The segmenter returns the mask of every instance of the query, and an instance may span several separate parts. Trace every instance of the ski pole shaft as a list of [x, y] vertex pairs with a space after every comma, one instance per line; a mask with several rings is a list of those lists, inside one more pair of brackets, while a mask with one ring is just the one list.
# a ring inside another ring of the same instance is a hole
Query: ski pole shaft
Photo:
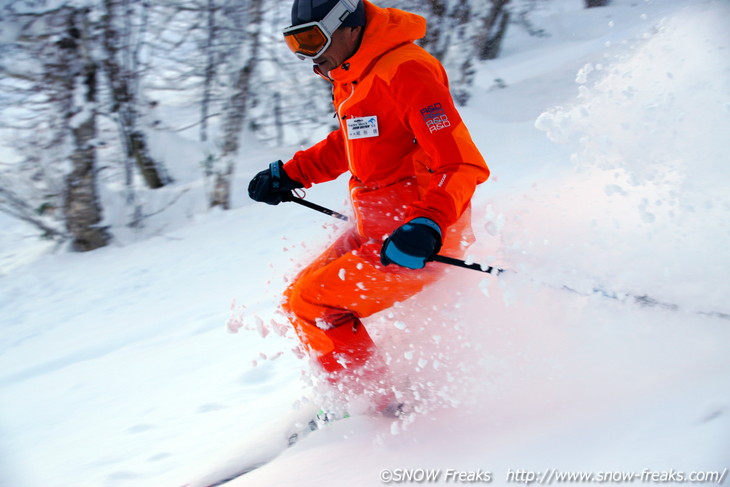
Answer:
[[[498, 276], [506, 270], [490, 266], [485, 266], [475, 263], [470, 264], [463, 260], [441, 255], [435, 255], [433, 261], [468, 269], [490, 274]], [[292, 195], [282, 199], [285, 201], [294, 202], [301, 205], [339, 219], [345, 221], [349, 221], [347, 216], [322, 206]]]
[[291, 195], [283, 200], [293, 202], [328, 215], [333, 217], [345, 221], [349, 221], [347, 216], [322, 206], [316, 204], [295, 196]]
[[481, 264], [475, 263], [470, 264], [463, 260], [437, 254], [433, 259], [433, 261], [469, 269], [497, 276], [506, 271], [504, 269], [491, 266], [482, 266]]

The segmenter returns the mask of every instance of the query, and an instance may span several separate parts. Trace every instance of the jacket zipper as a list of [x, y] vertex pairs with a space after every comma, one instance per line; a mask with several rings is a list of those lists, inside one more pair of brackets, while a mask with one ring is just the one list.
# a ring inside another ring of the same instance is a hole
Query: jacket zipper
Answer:
[[347, 126], [346, 121], [341, 112], [342, 109], [345, 103], [351, 99], [354, 94], [355, 88], [355, 83], [351, 83], [351, 91], [348, 97], [340, 103], [337, 109], [337, 114], [340, 119], [341, 128], [344, 132], [345, 147], [346, 151], [346, 155], [350, 172], [354, 175], [352, 160], [351, 161], [350, 146], [349, 148], [350, 142], [347, 133]]

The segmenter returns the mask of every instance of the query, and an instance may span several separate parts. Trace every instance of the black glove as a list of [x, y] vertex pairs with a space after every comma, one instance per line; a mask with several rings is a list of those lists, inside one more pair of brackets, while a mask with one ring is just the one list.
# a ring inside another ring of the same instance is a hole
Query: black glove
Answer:
[[270, 163], [269, 168], [258, 173], [251, 181], [248, 188], [249, 195], [253, 200], [266, 203], [272, 205], [276, 205], [290, 198], [292, 190], [305, 187], [304, 185], [291, 179], [286, 173], [283, 168], [283, 164], [281, 160]]
[[441, 247], [441, 229], [435, 222], [427, 218], [419, 217], [397, 228], [385, 241], [382, 246], [380, 259], [383, 266], [392, 263], [411, 269], [420, 269], [437, 254]]

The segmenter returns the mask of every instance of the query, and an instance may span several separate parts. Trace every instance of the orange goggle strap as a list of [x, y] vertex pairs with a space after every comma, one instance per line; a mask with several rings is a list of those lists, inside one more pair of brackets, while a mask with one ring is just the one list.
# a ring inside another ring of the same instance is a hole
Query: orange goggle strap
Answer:
[[328, 47], [331, 42], [332, 33], [341, 25], [348, 16], [356, 10], [359, 0], [340, 0], [321, 21], [311, 22], [295, 26], [291, 26], [284, 29], [283, 34], [288, 47], [301, 59], [312, 59], [317, 57]]

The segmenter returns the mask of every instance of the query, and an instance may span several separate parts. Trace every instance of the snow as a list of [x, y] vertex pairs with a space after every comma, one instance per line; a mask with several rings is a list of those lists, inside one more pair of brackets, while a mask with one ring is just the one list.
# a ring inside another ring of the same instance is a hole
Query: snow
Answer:
[[[480, 68], [476, 93], [462, 114], [494, 173], [473, 198], [476, 240], [468, 260], [510, 269], [499, 278], [453, 267], [442, 283], [365, 321], [402, 384], [397, 391], [416, 402], [417, 412], [401, 421], [357, 415], [330, 425], [281, 452], [289, 426], [318, 406], [293, 334], [277, 309], [280, 295], [298, 269], [319, 253], [345, 224], [296, 205], [256, 205], [240, 196], [233, 211], [200, 213], [202, 185], [191, 168], [171, 168], [186, 196], [162, 217], [169, 219], [149, 238], [126, 234], [112, 246], [86, 254], [73, 254], [33, 243], [21, 225], [2, 216], [0, 243], [0, 485], [12, 487], [197, 487], [245, 467], [271, 462], [231, 482], [230, 486], [376, 486], [384, 469], [439, 469], [444, 480], [446, 470], [489, 473], [493, 486], [521, 478], [516, 472], [617, 472], [720, 471], [730, 467], [730, 328], [728, 324], [728, 134], [730, 127], [730, 38], [726, 26], [730, 6], [723, 0], [614, 1], [610, 7], [586, 10], [578, 0], [542, 3], [537, 21], [552, 37], [536, 39], [512, 29], [503, 57]], [[342, 179], [308, 192], [308, 199], [342, 211], [346, 185]], [[257, 149], [247, 154], [237, 190], [270, 159], [286, 158], [286, 151]], [[154, 140], [155, 152], [203, 154], [205, 150], [160, 139]], [[644, 295], [676, 307], [636, 305], [632, 298]], [[595, 286], [620, 293], [617, 300], [591, 291]]]

